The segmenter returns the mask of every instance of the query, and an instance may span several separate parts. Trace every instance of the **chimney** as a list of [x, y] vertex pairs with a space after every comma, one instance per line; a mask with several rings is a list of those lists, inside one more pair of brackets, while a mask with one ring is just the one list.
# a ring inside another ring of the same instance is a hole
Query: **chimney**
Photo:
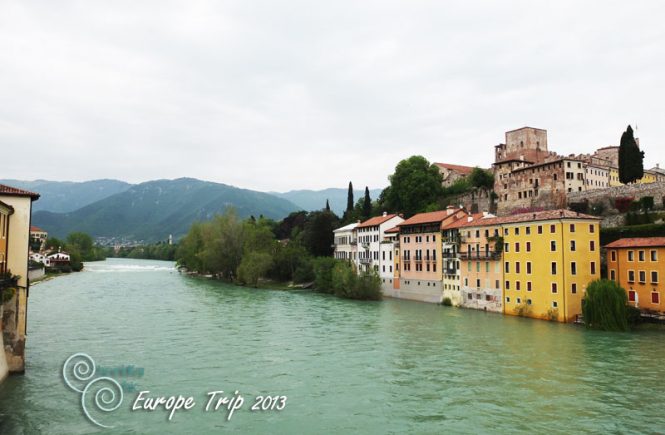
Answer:
[[385, 210], [383, 213], [383, 217], [386, 217], [387, 216], [387, 212]]
[[451, 205], [449, 205], [446, 208], [446, 212], [448, 217], [449, 216], [455, 211], [455, 207]]

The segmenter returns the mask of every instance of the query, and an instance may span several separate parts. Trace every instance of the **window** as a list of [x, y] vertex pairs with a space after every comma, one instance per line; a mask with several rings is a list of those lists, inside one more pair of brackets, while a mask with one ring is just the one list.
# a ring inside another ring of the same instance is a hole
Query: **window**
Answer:
[[531, 274], [532, 266], [531, 262], [526, 262], [526, 272], [527, 274]]
[[510, 289], [510, 281], [506, 281], [505, 284], [505, 289], [508, 290]]
[[515, 273], [519, 274], [520, 272], [520, 262], [516, 262], [515, 265]]
[[657, 261], [657, 251], [655, 250], [651, 250], [650, 253], [650, 257], [651, 261]]
[[521, 288], [521, 283], [520, 281], [516, 281], [515, 286], [515, 288], [518, 292]]
[[529, 281], [527, 283], [527, 290], [528, 292], [532, 291], [532, 283], [533, 282]]
[[557, 273], [557, 264], [556, 262], [552, 262], [551, 265], [551, 273], [552, 275], [556, 275]]
[[589, 227], [589, 232], [591, 233], [595, 233], [595, 226], [594, 224], [590, 224]]
[[629, 290], [628, 294], [628, 298], [629, 302], [635, 302], [636, 300], [636, 292], [633, 290]]
[[573, 233], [575, 232], [575, 224], [570, 224], [570, 232]]
[[658, 272], [656, 271], [651, 271], [651, 283], [657, 284], [658, 282]]
[[516, 301], [517, 304], [520, 304], [521, 302], [521, 298], [517, 298]]
[[550, 250], [553, 252], [557, 251], [556, 250], [556, 241], [551, 241], [550, 246]]
[[510, 229], [506, 228], [504, 230], [504, 235], [508, 235], [509, 234], [509, 230]]
[[526, 303], [528, 304], [526, 305], [530, 305], [532, 304], [532, 300], [531, 299], [527, 299]]
[[629, 270], [628, 273], [628, 282], [635, 282], [635, 272], [633, 270]]
[[611, 261], [614, 262], [616, 261], [616, 251], [612, 250], [610, 253], [611, 257]]
[[509, 303], [510, 301], [510, 297], [506, 297], [506, 302]]
[[576, 294], [577, 292], [577, 285], [576, 283], [572, 283], [571, 288], [571, 292], [572, 294]]
[[571, 251], [575, 251], [576, 249], [576, 244], [575, 240], [571, 240], [570, 243], [570, 249]]
[[495, 288], [498, 289], [500, 288], [500, 284], [499, 280], [495, 280]]
[[551, 292], [553, 293], [557, 293], [558, 291], [557, 287], [557, 283], [552, 283], [551, 286]]
[[517, 242], [515, 244], [515, 251], [516, 253], [520, 252], [520, 244], [521, 243]]
[[644, 250], [640, 250], [639, 252], [638, 250], [638, 261], [643, 262], [645, 261], [645, 252]]
[[595, 241], [591, 240], [593, 241], [590, 241], [590, 251], [595, 251]]
[[576, 266], [576, 262], [571, 262], [571, 273], [572, 275], [576, 275], [576, 270], [577, 272]]
[[552, 301], [552, 307], [554, 308], [558, 308], [558, 302], [556, 301]]
[[628, 261], [634, 261], [634, 251], [628, 251]]
[[543, 233], [543, 229], [542, 225], [538, 225], [538, 234], [542, 234]]
[[481, 281], [482, 280], [478, 279], [476, 281], [476, 286], [479, 290], [481, 286]]
[[640, 272], [639, 270], [639, 282], [641, 283], [645, 283], [646, 281], [646, 272], [641, 270]]
[[525, 227], [525, 231], [526, 235], [530, 235], [531, 233], [531, 228], [532, 227], [529, 226]]
[[610, 280], [615, 281], [616, 281], [616, 274], [615, 270], [611, 269], [613, 270], [610, 270], [609, 277], [610, 275]]
[[531, 242], [526, 242], [526, 252], [531, 252]]
[[592, 275], [596, 274], [596, 264], [595, 262], [591, 262], [590, 265], [590, 270]]
[[517, 235], [519, 235], [520, 234], [519, 227], [516, 227], [514, 230], [514, 234]]
[[553, 223], [551, 226], [550, 224], [550, 233], [555, 233], [556, 231], [556, 227]]
[[510, 273], [510, 269], [509, 264], [510, 264], [509, 262], [505, 262], [505, 273]]
[[652, 304], [659, 304], [659, 294], [658, 292], [654, 292], [652, 293], [651, 294], [651, 300]]

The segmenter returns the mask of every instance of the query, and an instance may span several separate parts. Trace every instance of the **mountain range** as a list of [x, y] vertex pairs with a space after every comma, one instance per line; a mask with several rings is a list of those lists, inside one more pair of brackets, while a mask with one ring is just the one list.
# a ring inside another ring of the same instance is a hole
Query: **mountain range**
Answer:
[[[81, 182], [37, 180], [33, 181], [11, 180], [0, 180], [0, 184], [6, 184], [37, 192], [42, 196], [33, 205], [33, 224], [46, 230], [53, 236], [61, 238], [76, 230], [86, 232], [97, 238], [152, 242], [167, 239], [170, 234], [176, 239], [185, 234], [193, 222], [212, 218], [215, 214], [222, 213], [229, 207], [234, 207], [242, 218], [261, 215], [278, 220], [297, 210], [321, 210], [328, 200], [333, 211], [340, 215], [346, 206], [347, 188], [334, 188], [317, 191], [309, 190], [297, 190], [281, 193], [266, 193], [190, 178], [181, 178], [173, 180], [155, 180], [133, 185], [123, 181], [106, 179]], [[382, 190], [376, 189], [369, 192], [372, 199], [376, 199]], [[354, 194], [356, 200], [365, 193], [357, 190]]]

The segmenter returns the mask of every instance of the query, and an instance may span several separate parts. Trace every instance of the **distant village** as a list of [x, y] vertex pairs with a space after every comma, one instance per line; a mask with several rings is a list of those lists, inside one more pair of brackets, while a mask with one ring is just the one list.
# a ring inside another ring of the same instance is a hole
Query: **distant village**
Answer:
[[[571, 210], [573, 204], [583, 203], [588, 207], [589, 197], [605, 202], [609, 208], [616, 197], [627, 197], [632, 201], [655, 192], [659, 200], [665, 198], [665, 171], [657, 167], [644, 171], [644, 177], [625, 187], [619, 180], [619, 146], [602, 147], [590, 154], [562, 156], [548, 150], [547, 130], [525, 127], [505, 133], [505, 143], [494, 146], [494, 161], [490, 170], [494, 176], [494, 189], [475, 189], [456, 198], [455, 203], [442, 210], [414, 215], [407, 219], [400, 215], [387, 213], [334, 230], [334, 258], [352, 262], [360, 273], [373, 269], [380, 275], [384, 295], [393, 297], [563, 322], [581, 322], [582, 299], [588, 284], [601, 277], [601, 249], [599, 237], [602, 217]], [[665, 237], [624, 238], [607, 246], [607, 276], [627, 290], [629, 304], [649, 313], [665, 313], [661, 300], [660, 276], [665, 276]], [[470, 175], [474, 168], [457, 164], [435, 163], [441, 173], [444, 187], [449, 187]]]

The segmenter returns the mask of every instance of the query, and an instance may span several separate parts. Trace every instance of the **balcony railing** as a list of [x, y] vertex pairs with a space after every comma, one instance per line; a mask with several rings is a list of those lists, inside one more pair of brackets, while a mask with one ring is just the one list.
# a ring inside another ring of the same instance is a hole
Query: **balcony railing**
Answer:
[[470, 260], [474, 259], [483, 260], [495, 260], [499, 259], [501, 255], [501, 251], [486, 251], [480, 250], [482, 251], [462, 252], [460, 254], [460, 259], [465, 260]]
[[372, 260], [371, 258], [361, 258], [360, 261], [361, 264], [371, 264]]
[[459, 254], [456, 252], [446, 252], [448, 251], [441, 253], [443, 259], [444, 258], [457, 258]]

